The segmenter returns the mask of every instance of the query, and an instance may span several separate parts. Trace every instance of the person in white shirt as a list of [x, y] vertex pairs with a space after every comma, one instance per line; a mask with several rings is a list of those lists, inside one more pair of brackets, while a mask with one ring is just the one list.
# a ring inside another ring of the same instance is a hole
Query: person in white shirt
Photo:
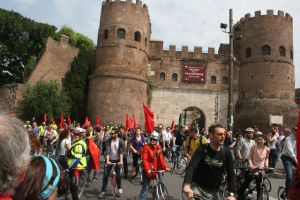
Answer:
[[[281, 154], [281, 158], [284, 168], [286, 175], [285, 188], [286, 192], [286, 196], [287, 196], [289, 188], [290, 188], [293, 178], [292, 175], [292, 169], [293, 165], [296, 169], [298, 164], [296, 154], [296, 141], [295, 132], [291, 133], [290, 129], [286, 128], [284, 131], [285, 139], [284, 137], [283, 144], [283, 148]], [[297, 131], [297, 127], [296, 128], [295, 126], [294, 131]]]
[[163, 151], [163, 152], [167, 151], [170, 147], [172, 135], [171, 132], [170, 127], [167, 127], [166, 131], [162, 131], [163, 143], [163, 147], [162, 145]]

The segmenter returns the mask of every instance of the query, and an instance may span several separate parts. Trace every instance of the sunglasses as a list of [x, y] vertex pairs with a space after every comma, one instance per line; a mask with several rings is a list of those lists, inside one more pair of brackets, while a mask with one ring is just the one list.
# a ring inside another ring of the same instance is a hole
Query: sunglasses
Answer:
[[150, 137], [150, 141], [154, 141], [157, 142], [159, 140], [151, 138]]

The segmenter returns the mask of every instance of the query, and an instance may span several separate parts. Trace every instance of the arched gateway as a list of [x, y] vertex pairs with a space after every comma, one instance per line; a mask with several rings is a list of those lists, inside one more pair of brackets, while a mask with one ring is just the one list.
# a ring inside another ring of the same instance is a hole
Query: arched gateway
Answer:
[[184, 125], [189, 127], [194, 126], [198, 126], [200, 131], [204, 128], [206, 128], [205, 125], [205, 116], [203, 111], [197, 107], [193, 106], [183, 109], [182, 112], [180, 114], [182, 118], [182, 122]]

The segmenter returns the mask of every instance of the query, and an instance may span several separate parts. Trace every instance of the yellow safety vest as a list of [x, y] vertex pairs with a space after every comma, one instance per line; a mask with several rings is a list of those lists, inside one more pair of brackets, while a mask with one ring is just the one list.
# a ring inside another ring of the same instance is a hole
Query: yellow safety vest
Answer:
[[71, 150], [71, 154], [73, 158], [68, 158], [67, 161], [68, 166], [71, 166], [75, 160], [75, 158], [79, 158], [80, 160], [80, 161], [75, 168], [76, 169], [82, 169], [86, 168], [87, 164], [86, 154], [87, 150], [87, 146], [85, 142], [82, 140], [80, 140], [72, 144]]
[[45, 131], [45, 127], [41, 126], [39, 126], [39, 132], [40, 136], [44, 136]]

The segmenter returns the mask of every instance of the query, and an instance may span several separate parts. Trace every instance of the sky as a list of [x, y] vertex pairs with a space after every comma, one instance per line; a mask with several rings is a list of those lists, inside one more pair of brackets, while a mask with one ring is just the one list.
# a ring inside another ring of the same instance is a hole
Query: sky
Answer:
[[[262, 14], [266, 14], [266, 9], [273, 9], [275, 15], [279, 9], [288, 13], [293, 17], [294, 39], [294, 63], [296, 71], [296, 77], [295, 84], [296, 88], [300, 87], [300, 1], [296, 0], [142, 0], [148, 7], [149, 13], [152, 25], [152, 40], [164, 40], [164, 49], [168, 49], [169, 45], [175, 45], [179, 51], [183, 45], [189, 46], [189, 51], [193, 51], [194, 46], [202, 46], [203, 52], [207, 52], [207, 47], [214, 47], [216, 53], [220, 43], [228, 43], [228, 34], [223, 33], [220, 28], [220, 23], [228, 23], [229, 13], [229, 9], [233, 8], [233, 19], [234, 23], [249, 12], [253, 17], [255, 11], [261, 10]], [[63, 24], [72, 27], [75, 31], [83, 34], [91, 38], [96, 44], [100, 19], [102, 0], [0, 0], [0, 6], [1, 8], [18, 12], [23, 15], [36, 21], [55, 25], [59, 30]]]

